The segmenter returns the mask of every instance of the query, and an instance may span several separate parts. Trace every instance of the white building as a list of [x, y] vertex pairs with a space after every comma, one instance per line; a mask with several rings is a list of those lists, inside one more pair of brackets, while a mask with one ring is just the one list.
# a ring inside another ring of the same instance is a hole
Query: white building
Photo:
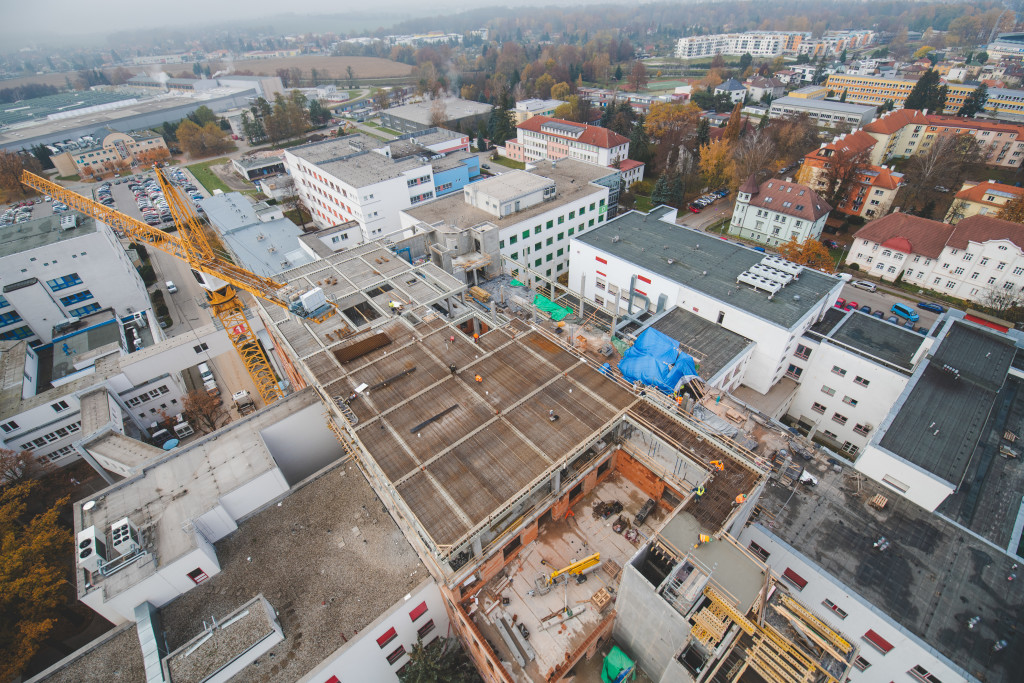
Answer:
[[535, 98], [529, 99], [516, 101], [514, 113], [516, 118], [517, 125], [537, 115], [544, 116], [553, 117], [555, 109], [566, 102], [555, 99], [544, 100]]
[[457, 191], [479, 174], [478, 157], [467, 152], [469, 141], [467, 136], [440, 129], [431, 129], [407, 135], [385, 144], [363, 135], [357, 134], [291, 148], [285, 151], [285, 164], [295, 181], [299, 196], [312, 211], [314, 222], [322, 229], [353, 221], [359, 223], [362, 242], [383, 237], [399, 230], [399, 213], [402, 209], [420, 204], [447, 193]]
[[1018, 301], [1024, 291], [1024, 227], [1019, 224], [979, 214], [962, 219], [955, 226], [909, 215], [894, 213], [869, 223], [856, 233], [846, 261], [886, 281], [892, 281], [901, 276], [903, 281], [959, 298], [984, 304], [1002, 301]]
[[772, 101], [769, 110], [769, 118], [786, 118], [806, 113], [818, 126], [827, 127], [846, 126], [853, 130], [868, 124], [877, 116], [877, 107], [873, 106], [840, 102], [831, 100], [791, 97], [782, 97]]
[[881, 424], [908, 382], [912, 373], [931, 344], [931, 338], [864, 313], [833, 308], [799, 340], [785, 375], [798, 382], [799, 386], [786, 411], [799, 431], [810, 438], [825, 442], [835, 450], [853, 458], [863, 451], [877, 426]]
[[[583, 284], [583, 295], [612, 311], [618, 311], [624, 321], [639, 310], [662, 311], [678, 306], [757, 344], [747, 363], [721, 380], [721, 386], [731, 391], [743, 384], [763, 396], [783, 380], [802, 336], [830, 310], [843, 285], [840, 279], [791, 264], [782, 266], [800, 274], [798, 279], [790, 279], [786, 286], [766, 284], [750, 276], [758, 269], [776, 270], [767, 264], [774, 259], [744, 246], [674, 224], [675, 211], [662, 208], [645, 215], [635, 211], [620, 216], [598, 229], [572, 239], [569, 280], [574, 289]], [[755, 288], [748, 280], [766, 288]]]
[[572, 122], [538, 115], [530, 118], [517, 126], [517, 138], [506, 142], [507, 158], [527, 163], [543, 160], [573, 159], [603, 166], [611, 166], [629, 156], [629, 139], [607, 128]]
[[402, 225], [408, 235], [414, 234], [417, 225], [430, 226], [442, 225], [455, 230], [496, 228], [499, 253], [553, 279], [569, 271], [569, 240], [603, 224], [617, 210], [612, 200], [617, 198], [621, 175], [617, 170], [564, 158], [556, 163], [539, 164], [524, 171], [513, 170], [467, 186], [461, 193], [401, 212]]
[[739, 189], [728, 233], [774, 246], [793, 240], [801, 243], [809, 239], [819, 239], [831, 208], [811, 188], [787, 180], [771, 179], [758, 185], [752, 175]]
[[742, 83], [735, 79], [731, 78], [715, 87], [714, 94], [727, 94], [734, 104], [740, 102], [744, 101], [747, 95], [747, 89]]
[[69, 213], [29, 221], [4, 229], [0, 237], [0, 282], [4, 286], [0, 298], [0, 340], [26, 339], [34, 343], [49, 343], [54, 337], [54, 325], [109, 307], [120, 318], [147, 309], [150, 304], [144, 283], [120, 243], [108, 226], [77, 214]]
[[682, 59], [720, 55], [740, 55], [748, 53], [755, 57], [777, 57], [786, 50], [789, 34], [777, 32], [749, 32], [745, 33], [718, 34], [682, 37], [677, 42], [675, 57]]

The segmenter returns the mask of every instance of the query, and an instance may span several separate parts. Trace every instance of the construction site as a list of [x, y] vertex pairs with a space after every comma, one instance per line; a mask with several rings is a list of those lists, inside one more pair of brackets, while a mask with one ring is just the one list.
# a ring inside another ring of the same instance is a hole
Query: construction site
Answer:
[[[661, 605], [672, 611], [674, 637], [669, 659], [652, 659], [644, 671], [654, 681], [682, 666], [691, 680], [762, 680], [737, 675], [736, 659], [765, 680], [841, 680], [855, 649], [798, 605], [786, 605], [783, 613], [801, 626], [765, 623], [767, 603], [782, 600], [770, 571], [731, 537], [753, 513], [753, 501], [774, 471], [771, 459], [757, 455], [787, 443], [784, 434], [739, 415], [728, 417], [755, 428], [737, 440], [717, 433], [691, 415], [695, 402], [716, 406], [695, 377], [678, 399], [629, 383], [612, 366], [620, 355], [599, 339], [612, 320], [596, 320], [594, 304], [567, 301], [550, 282], [536, 285], [570, 310], [568, 335], [565, 316], [480, 305], [462, 283], [433, 264], [411, 265], [381, 243], [370, 243], [284, 273], [289, 288], [322, 287], [339, 313], [315, 326], [274, 307], [260, 307], [267, 329], [289, 354], [295, 376], [308, 379], [330, 410], [329, 423], [440, 586], [456, 631], [486, 681], [558, 681], [575, 675], [598, 652], [654, 624], [649, 615]], [[788, 639], [796, 627], [812, 630], [823, 645], [811, 649]]]

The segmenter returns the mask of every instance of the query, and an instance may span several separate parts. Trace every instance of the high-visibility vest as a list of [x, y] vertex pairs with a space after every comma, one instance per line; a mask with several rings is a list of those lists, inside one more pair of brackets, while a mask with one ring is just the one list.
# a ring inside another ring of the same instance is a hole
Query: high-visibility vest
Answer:
[[702, 484], [701, 486], [699, 486], [696, 492], [697, 496], [701, 496], [705, 493], [705, 489], [703, 485]]

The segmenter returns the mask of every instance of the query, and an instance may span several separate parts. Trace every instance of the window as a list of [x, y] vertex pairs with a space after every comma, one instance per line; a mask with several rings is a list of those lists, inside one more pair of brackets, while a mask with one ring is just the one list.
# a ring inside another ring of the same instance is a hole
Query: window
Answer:
[[100, 309], [100, 304], [89, 304], [85, 306], [68, 310], [69, 315], [77, 317], [81, 317], [87, 315]]
[[826, 599], [822, 603], [825, 607], [829, 609], [842, 619], [845, 619], [848, 615], [847, 613], [836, 605], [830, 600]]
[[751, 541], [749, 546], [749, 550], [755, 555], [763, 561], [768, 561], [766, 560], [770, 557], [770, 553], [755, 542]]
[[82, 283], [82, 281], [77, 273], [71, 273], [67, 275], [47, 281], [47, 285], [51, 288], [52, 291], [57, 291], [71, 287]]
[[387, 660], [389, 664], [394, 664], [403, 657], [406, 653], [404, 646], [400, 646], [393, 651], [387, 655]]
[[518, 551], [522, 544], [521, 536], [518, 536], [506, 545], [503, 550], [504, 559], [506, 560], [512, 556]]
[[534, 234], [540, 234], [541, 230], [542, 229], [540, 225], [534, 227]]
[[848, 396], [844, 396], [843, 401], [845, 403], [854, 407], [858, 404], [858, 401]]
[[871, 666], [870, 662], [859, 656], [855, 659], [854, 665], [858, 670], [863, 671]]
[[530, 231], [529, 230], [525, 230], [524, 232], [523, 230], [522, 237], [524, 239], [528, 239], [530, 235]]
[[826, 406], [816, 402], [812, 403], [812, 410], [819, 413], [819, 414], [823, 414], [826, 410]]
[[205, 343], [201, 343], [193, 347], [195, 353], [198, 354], [209, 350], [209, 346]]
[[428, 609], [425, 601], [420, 603], [417, 607], [412, 610], [409, 615], [412, 622], [414, 622], [426, 613]]
[[915, 679], [929, 683], [941, 683], [941, 681], [936, 677], [919, 665], [915, 665], [912, 669], [908, 671], [908, 674]]
[[892, 650], [894, 646], [892, 645], [873, 630], [870, 629], [864, 634], [863, 639], [877, 649], [883, 654], [885, 654]]
[[33, 333], [28, 326], [23, 326], [1, 333], [0, 334], [0, 340], [18, 340], [27, 338], [33, 336]]
[[393, 627], [387, 631], [375, 640], [380, 648], [383, 648], [390, 643], [397, 637], [397, 630]]
[[832, 368], [831, 372], [840, 376], [844, 378], [847, 373], [846, 370], [834, 365]]
[[67, 306], [83, 302], [92, 299], [93, 295], [90, 290], [86, 289], [78, 293], [60, 298], [62, 305]]
[[869, 387], [870, 381], [860, 376], [856, 376], [854, 380], [855, 383], [864, 387]]
[[51, 407], [55, 412], [59, 413], [70, 408], [67, 402], [63, 400], [61, 400], [51, 405]]
[[791, 569], [787, 567], [783, 573], [782, 577], [799, 590], [803, 590], [807, 586], [807, 581]]
[[895, 489], [905, 494], [909, 489], [909, 485], [906, 484], [888, 475], [883, 475], [882, 482]]
[[801, 344], [798, 344], [795, 355], [797, 358], [805, 360], [808, 359], [812, 349], [808, 347]]
[[5, 433], [10, 433], [18, 429], [19, 429], [19, 425], [13, 420], [0, 424], [0, 429]]
[[435, 625], [432, 619], [427, 621], [427, 622], [417, 630], [418, 637], [422, 638], [434, 630], [435, 630]]
[[821, 389], [822, 393], [824, 393], [830, 396], [834, 396], [835, 394], [835, 389], [832, 388], [827, 386], [828, 385], [823, 385]]
[[545, 243], [547, 246], [551, 246], [553, 244], [554, 238], [552, 237], [548, 237]]
[[509, 244], [512, 245], [516, 244], [518, 241], [518, 236], [512, 235], [509, 239]]
[[870, 427], [866, 425], [862, 424], [856, 424], [854, 430], [857, 434], [866, 435], [870, 432]]
[[0, 326], [4, 326], [15, 323], [22, 322], [22, 317], [16, 312], [11, 312], [7, 313], [0, 314]]

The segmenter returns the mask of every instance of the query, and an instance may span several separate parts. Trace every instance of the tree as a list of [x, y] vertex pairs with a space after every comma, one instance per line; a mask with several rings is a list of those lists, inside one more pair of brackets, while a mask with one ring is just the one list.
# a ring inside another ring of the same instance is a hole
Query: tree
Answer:
[[629, 149], [629, 158], [642, 163], [649, 163], [652, 157], [651, 148], [651, 141], [645, 129], [645, 124], [643, 120], [639, 120], [633, 127], [630, 134]]
[[192, 158], [200, 158], [224, 153], [233, 150], [235, 146], [228, 137], [226, 132], [222, 130], [216, 123], [210, 122], [201, 127], [190, 120], [185, 119], [179, 126], [177, 133], [182, 150]]
[[355, 87], [355, 80], [356, 76], [353, 69], [351, 65], [346, 67], [347, 78], [350, 88]]
[[924, 45], [917, 49], [913, 54], [913, 59], [916, 60], [920, 59], [925, 56], [934, 51], [935, 48], [929, 45]]
[[677, 104], [662, 102], [652, 102], [648, 114], [645, 118], [643, 123], [646, 133], [654, 140], [660, 141], [667, 137], [670, 131], [685, 129], [696, 129], [700, 120], [700, 108], [694, 104]]
[[593, 118], [593, 107], [588, 99], [575, 95], [570, 95], [565, 103], [556, 107], [553, 117], [580, 123], [589, 123]]
[[759, 130], [741, 139], [734, 149], [735, 173], [732, 183], [737, 186], [753, 174], [758, 183], [766, 179], [773, 174], [776, 169], [773, 163], [777, 156], [777, 149], [774, 141], [768, 133]]
[[930, 203], [934, 207], [940, 195], [945, 195], [939, 188], [959, 188], [965, 178], [982, 172], [984, 168], [984, 157], [979, 142], [969, 134], [937, 136], [928, 149], [911, 157], [904, 169], [907, 176], [907, 182], [901, 190], [900, 203], [907, 211], [929, 216], [932, 212], [926, 209]]
[[444, 99], [439, 98], [431, 101], [430, 114], [430, 127], [442, 127], [447, 123], [448, 118]]
[[309, 104], [309, 119], [314, 126], [319, 127], [324, 125], [329, 122], [332, 116], [332, 112], [328, 108], [324, 107], [319, 99], [312, 99]]
[[34, 173], [41, 173], [41, 163], [34, 156], [20, 154], [0, 149], [0, 187], [10, 192], [17, 192], [23, 198], [35, 192], [22, 185], [21, 180], [22, 171], [27, 170]]
[[0, 487], [37, 479], [50, 471], [52, 466], [41, 463], [34, 458], [31, 450], [16, 451], [7, 449], [0, 449]]
[[646, 67], [640, 60], [634, 61], [627, 81], [629, 88], [634, 92], [640, 92], [645, 89], [648, 83], [648, 77]]
[[555, 83], [554, 78], [549, 74], [545, 73], [535, 80], [535, 88], [538, 97], [542, 99], [551, 99], [551, 90]]
[[556, 83], [551, 89], [551, 99], [566, 101], [571, 91], [571, 87], [568, 82], [562, 81], [564, 82]]
[[1002, 207], [996, 215], [997, 218], [1018, 223], [1024, 223], [1024, 193], [1016, 196], [1010, 201]]
[[928, 69], [919, 79], [905, 101], [904, 108], [909, 109], [927, 110], [934, 113], [941, 114], [944, 107], [946, 87], [941, 85], [939, 73], [933, 69]]
[[668, 203], [670, 196], [670, 191], [668, 173], [663, 173], [657, 180], [651, 195], [651, 201], [654, 206]]
[[57, 623], [60, 614], [68, 600], [66, 568], [67, 552], [72, 536], [60, 521], [60, 511], [69, 503], [69, 498], [63, 498], [37, 515], [29, 511], [39, 482], [31, 480], [5, 486], [0, 492], [0, 680], [10, 680], [17, 677], [36, 654]]
[[696, 143], [698, 148], [707, 144], [710, 142], [710, 124], [707, 118], [701, 117], [698, 123], [696, 133]]
[[617, 65], [614, 74], [614, 79], [617, 81], [621, 81], [623, 74], [622, 70], [621, 65]]
[[845, 202], [852, 188], [856, 186], [862, 173], [870, 165], [869, 150], [862, 150], [858, 152], [844, 148], [837, 148], [829, 158], [828, 166], [822, 171], [822, 179], [824, 183], [824, 190], [822, 194], [827, 203], [836, 208]]
[[[312, 218], [311, 214], [300, 196], [297, 194], [285, 197], [280, 202], [286, 212], [290, 213], [294, 212], [299, 221], [300, 228], [304, 230], [307, 224]], [[292, 219], [294, 223], [296, 219]]]
[[795, 263], [832, 272], [836, 266], [835, 262], [828, 250], [820, 241], [813, 239], [808, 239], [801, 243], [792, 238], [778, 247], [778, 252], [780, 256]]
[[374, 109], [377, 111], [387, 109], [390, 103], [390, 99], [388, 91], [382, 88], [376, 91], [373, 96]]
[[845, 103], [847, 101], [848, 91], [846, 88], [844, 88], [841, 95], [839, 100], [841, 103]]
[[200, 429], [205, 433], [213, 432], [225, 423], [227, 415], [220, 400], [214, 397], [202, 387], [188, 393], [183, 400], [183, 413], [186, 419], [192, 426]]
[[752, 55], [748, 52], [743, 54], [740, 58], [739, 63], [739, 69], [742, 71], [751, 65], [753, 61]]
[[732, 110], [723, 134], [724, 139], [731, 143], [735, 142], [740, 137], [742, 130], [742, 116], [741, 111], [743, 106], [742, 102], [737, 102]]
[[986, 64], [989, 60], [989, 55], [986, 51], [982, 51], [977, 53], [975, 57], [977, 63], [982, 64]]
[[422, 640], [418, 640], [409, 654], [409, 661], [402, 669], [398, 676], [400, 683], [437, 683], [442, 681], [446, 683], [480, 683], [481, 679], [473, 663], [466, 655], [456, 638], [439, 637], [424, 646]]
[[725, 139], [717, 139], [700, 148], [699, 168], [705, 179], [707, 186], [712, 187], [720, 187], [728, 184], [733, 180], [735, 173], [735, 165], [730, 144]]
[[982, 83], [965, 98], [962, 106], [957, 115], [961, 117], [971, 118], [975, 116], [983, 110], [988, 98], [987, 84]]

